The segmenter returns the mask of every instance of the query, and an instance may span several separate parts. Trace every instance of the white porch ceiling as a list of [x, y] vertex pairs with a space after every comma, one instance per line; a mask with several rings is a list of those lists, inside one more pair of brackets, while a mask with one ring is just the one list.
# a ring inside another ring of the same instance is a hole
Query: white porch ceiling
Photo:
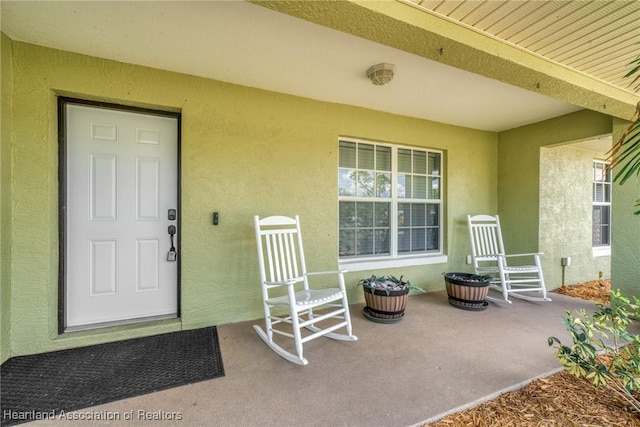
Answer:
[[[576, 111], [581, 107], [449, 66], [412, 54], [242, 1], [21, 1], [1, 0], [0, 5], [1, 30], [13, 40], [129, 63], [210, 78], [241, 85], [490, 131], [501, 131]], [[426, 13], [437, 13], [546, 57], [618, 86], [627, 84], [620, 79], [638, 49], [640, 1], [592, 1], [428, 1], [410, 0]], [[397, 69], [395, 79], [387, 86], [374, 86], [366, 77], [367, 67], [380, 62], [394, 63]]]
[[530, 1], [477, 0], [405, 0], [416, 5], [423, 10], [443, 16], [553, 61], [582, 72], [624, 89], [628, 88], [629, 79], [623, 78], [631, 68], [627, 65], [640, 55], [640, 2], [632, 0], [600, 0], [594, 1], [580, 0]]

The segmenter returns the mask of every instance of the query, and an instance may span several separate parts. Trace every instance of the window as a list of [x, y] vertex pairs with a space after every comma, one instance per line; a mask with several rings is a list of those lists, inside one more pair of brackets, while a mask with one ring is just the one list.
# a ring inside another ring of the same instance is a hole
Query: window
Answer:
[[393, 259], [411, 256], [441, 254], [442, 230], [441, 222], [442, 204], [442, 182], [441, 169], [442, 153], [435, 151], [371, 143], [351, 140], [339, 140], [339, 255], [341, 260], [378, 257]]
[[610, 246], [611, 242], [610, 238], [611, 224], [611, 175], [607, 163], [600, 161], [594, 160], [593, 165], [593, 185], [592, 204], [593, 208], [592, 223], [592, 245], [595, 247], [601, 247]]

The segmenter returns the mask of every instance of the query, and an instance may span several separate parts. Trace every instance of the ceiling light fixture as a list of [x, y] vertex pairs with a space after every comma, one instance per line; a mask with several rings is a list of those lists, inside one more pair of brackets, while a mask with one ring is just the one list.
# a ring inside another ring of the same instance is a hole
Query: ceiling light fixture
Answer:
[[382, 63], [371, 66], [367, 71], [367, 75], [374, 85], [384, 85], [388, 83], [393, 79], [395, 71], [395, 65], [387, 63]]

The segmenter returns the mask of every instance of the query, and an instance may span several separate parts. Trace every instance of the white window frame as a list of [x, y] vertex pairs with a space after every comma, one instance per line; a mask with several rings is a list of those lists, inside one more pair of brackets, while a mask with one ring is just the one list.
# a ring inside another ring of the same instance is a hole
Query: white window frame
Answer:
[[[592, 215], [594, 206], [609, 206], [609, 233], [608, 237], [609, 245], [601, 245], [593, 246], [593, 224], [592, 227], [592, 256], [596, 257], [611, 256], [611, 227], [612, 211], [611, 213], [612, 205], [611, 201], [612, 191], [611, 171], [606, 175], [610, 178], [604, 181], [595, 179], [595, 175], [596, 165], [601, 165], [605, 171], [609, 164], [609, 162], [594, 159], [592, 163], [592, 195], [591, 199], [592, 203]], [[594, 196], [595, 196], [594, 188], [595, 184], [604, 184], [609, 186], [608, 195], [609, 193], [609, 201], [596, 201]]]
[[[391, 149], [391, 198], [347, 196], [338, 196], [338, 206], [341, 201], [370, 202], [390, 202], [390, 255], [369, 255], [358, 257], [338, 257], [339, 268], [353, 271], [376, 270], [388, 268], [447, 263], [448, 258], [443, 249], [445, 228], [444, 219], [444, 155], [443, 151], [424, 147], [416, 147], [359, 139], [340, 137], [338, 141], [338, 150], [341, 141], [388, 147]], [[438, 251], [402, 254], [398, 252], [398, 204], [411, 202], [438, 204], [438, 216], [439, 220], [438, 231]], [[440, 155], [440, 174], [439, 199], [419, 199], [399, 198], [397, 192], [398, 186], [398, 153], [400, 149], [423, 151], [427, 153], [436, 153]], [[340, 166], [338, 158], [338, 164], [336, 169], [339, 174]], [[337, 246], [340, 244], [338, 235]]]

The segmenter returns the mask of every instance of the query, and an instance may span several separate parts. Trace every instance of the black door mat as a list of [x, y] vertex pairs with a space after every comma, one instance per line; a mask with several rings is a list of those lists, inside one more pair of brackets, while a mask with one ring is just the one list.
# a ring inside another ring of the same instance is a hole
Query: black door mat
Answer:
[[184, 331], [41, 354], [10, 358], [1, 366], [0, 379], [0, 398], [1, 426], [7, 426], [50, 417], [65, 412], [76, 410], [192, 383], [224, 376], [224, 370], [215, 326], [194, 330]]

